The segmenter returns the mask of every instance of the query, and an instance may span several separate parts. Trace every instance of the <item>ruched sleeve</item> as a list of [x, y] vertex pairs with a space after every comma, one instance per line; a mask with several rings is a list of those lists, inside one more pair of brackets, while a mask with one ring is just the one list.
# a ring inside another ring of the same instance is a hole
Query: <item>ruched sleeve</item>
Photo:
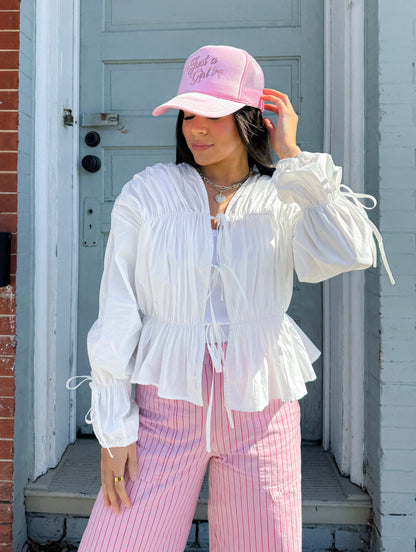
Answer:
[[[366, 194], [357, 194], [341, 183], [342, 169], [334, 165], [332, 157], [327, 154], [303, 152], [296, 158], [284, 159], [278, 162], [273, 178], [278, 190], [279, 199], [284, 203], [295, 203], [300, 209], [294, 214], [293, 249], [295, 270], [300, 281], [309, 282], [319, 282], [344, 272], [366, 268], [376, 264], [377, 255], [375, 237], [378, 242], [382, 259], [391, 280], [394, 283], [385, 255], [381, 236], [378, 230], [368, 217], [365, 210], [376, 206], [376, 199]], [[362, 204], [358, 199], [370, 199], [373, 204], [369, 207]]]
[[137, 440], [139, 417], [138, 407], [131, 397], [131, 376], [134, 366], [134, 355], [139, 339], [142, 325], [135, 290], [135, 268], [137, 260], [138, 240], [140, 229], [140, 217], [137, 210], [131, 205], [127, 186], [114, 204], [111, 219], [111, 229], [105, 254], [104, 269], [100, 289], [98, 318], [88, 333], [87, 342], [92, 378], [90, 385], [92, 393], [91, 420], [96, 435], [101, 445], [107, 448], [125, 446]]

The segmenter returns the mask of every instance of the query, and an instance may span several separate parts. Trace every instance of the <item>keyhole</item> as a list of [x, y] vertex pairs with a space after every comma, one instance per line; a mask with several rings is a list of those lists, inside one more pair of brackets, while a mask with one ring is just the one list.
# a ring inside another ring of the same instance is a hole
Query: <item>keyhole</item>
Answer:
[[[92, 209], [88, 209], [88, 214], [92, 214], [93, 212], [93, 210]], [[92, 224], [89, 224], [89, 228], [91, 231], [92, 227]]]

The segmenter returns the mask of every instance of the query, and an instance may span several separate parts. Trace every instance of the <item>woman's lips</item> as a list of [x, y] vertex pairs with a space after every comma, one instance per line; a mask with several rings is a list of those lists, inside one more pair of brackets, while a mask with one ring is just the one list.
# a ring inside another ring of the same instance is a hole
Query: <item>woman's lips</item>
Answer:
[[205, 151], [211, 147], [212, 147], [212, 144], [191, 144], [192, 150], [200, 152]]

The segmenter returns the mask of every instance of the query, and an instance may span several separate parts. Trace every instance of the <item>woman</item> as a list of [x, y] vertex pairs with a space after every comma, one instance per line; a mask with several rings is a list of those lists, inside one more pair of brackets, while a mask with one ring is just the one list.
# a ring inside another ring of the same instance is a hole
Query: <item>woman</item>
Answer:
[[[381, 238], [352, 192], [340, 192], [341, 172], [329, 155], [301, 152], [296, 143], [297, 117], [287, 95], [265, 88], [262, 69], [245, 51], [225, 46], [205, 46], [186, 60], [178, 95], [152, 112], [156, 117], [168, 109], [178, 109], [177, 136], [177, 164], [151, 166], [127, 183], [115, 204], [100, 293], [100, 313], [87, 338], [92, 371], [92, 426], [102, 446], [102, 485], [79, 551], [183, 551], [205, 471], [210, 468], [209, 526], [211, 551], [301, 551], [300, 430], [298, 400], [306, 393], [305, 382], [316, 378], [311, 364], [320, 353], [285, 313], [291, 299], [293, 267], [301, 281], [318, 282], [345, 271], [369, 267], [375, 260], [374, 231], [382, 249]], [[269, 144], [281, 159], [275, 168], [271, 162]], [[264, 109], [278, 115], [277, 123], [261, 116]], [[135, 400], [131, 399], [131, 383], [137, 383]]]

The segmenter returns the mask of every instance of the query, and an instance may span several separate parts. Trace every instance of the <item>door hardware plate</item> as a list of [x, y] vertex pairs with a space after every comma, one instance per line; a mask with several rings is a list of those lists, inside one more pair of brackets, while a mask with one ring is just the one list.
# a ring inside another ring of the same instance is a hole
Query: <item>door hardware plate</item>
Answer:
[[84, 199], [84, 209], [83, 232], [83, 241], [82, 243], [84, 247], [94, 247], [97, 245], [98, 235], [98, 207], [97, 209], [98, 201], [94, 198], [88, 197]]
[[115, 126], [119, 125], [119, 113], [81, 113], [81, 126], [84, 127]]

